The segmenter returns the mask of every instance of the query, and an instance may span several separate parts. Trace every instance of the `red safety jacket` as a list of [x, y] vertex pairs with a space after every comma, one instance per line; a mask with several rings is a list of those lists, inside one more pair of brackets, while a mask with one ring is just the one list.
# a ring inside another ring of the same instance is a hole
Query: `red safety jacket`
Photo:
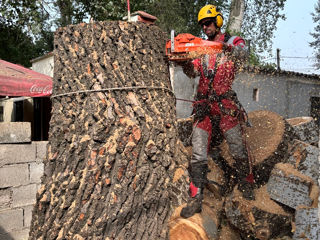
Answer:
[[[229, 59], [223, 54], [219, 55], [207, 55], [201, 58], [193, 60], [194, 69], [200, 74], [199, 84], [197, 91], [197, 96], [204, 96], [205, 99], [208, 99], [212, 93], [216, 94], [217, 96], [221, 96], [221, 100], [211, 101], [209, 104], [211, 108], [211, 115], [221, 115], [221, 106], [226, 109], [230, 112], [239, 111], [238, 107], [232, 99], [228, 98], [224, 98], [223, 96], [232, 89], [232, 85], [235, 78], [236, 68], [235, 63]], [[226, 34], [222, 34], [218, 40], [219, 41], [225, 42], [230, 45], [230, 51], [238, 50], [245, 47], [245, 42], [242, 38], [237, 36], [233, 36], [228, 39], [224, 38], [228, 38]], [[222, 122], [222, 131], [226, 131], [231, 128], [238, 124], [238, 121], [228, 121]], [[210, 80], [207, 73], [210, 70], [215, 71], [214, 78]], [[195, 101], [203, 101], [204, 99], [199, 98]], [[215, 64], [218, 59], [217, 65]], [[209, 87], [211, 81], [211, 87]], [[219, 102], [221, 102], [219, 107]], [[211, 90], [211, 93], [208, 91]]]

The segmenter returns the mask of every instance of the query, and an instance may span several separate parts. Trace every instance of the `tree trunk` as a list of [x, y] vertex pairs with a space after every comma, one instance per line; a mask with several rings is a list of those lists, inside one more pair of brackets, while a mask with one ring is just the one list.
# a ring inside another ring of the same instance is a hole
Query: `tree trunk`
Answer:
[[[256, 185], [263, 185], [267, 182], [274, 165], [279, 162], [284, 162], [288, 155], [288, 148], [293, 138], [292, 128], [290, 126], [281, 116], [273, 112], [261, 110], [262, 111], [253, 111], [248, 114], [249, 120], [252, 126], [244, 128], [244, 135], [247, 143], [248, 151], [252, 161], [252, 168], [255, 179]], [[235, 161], [230, 155], [227, 143], [225, 141], [220, 145], [222, 158], [228, 163], [228, 166], [233, 167]]]
[[[30, 239], [162, 239], [168, 238], [167, 221], [175, 207], [185, 202], [187, 195], [186, 169], [187, 157], [181, 143], [177, 143], [177, 135], [175, 115], [175, 102], [169, 79], [168, 66], [164, 59], [166, 35], [157, 27], [139, 23], [115, 22], [96, 22], [88, 24], [81, 24], [58, 29], [55, 35], [55, 62], [52, 118], [50, 124], [49, 142], [42, 186], [37, 195], [37, 201], [34, 207], [30, 235]], [[99, 92], [69, 94], [68, 92], [94, 90]], [[105, 91], [98, 91], [107, 88], [125, 88]]]
[[292, 227], [291, 222], [293, 219], [293, 212], [287, 212], [278, 204], [271, 199], [267, 191], [267, 185], [255, 190], [255, 201], [249, 201], [243, 198], [241, 193], [235, 188], [232, 194], [226, 199], [225, 208], [226, 215], [231, 224], [238, 229], [244, 239], [252, 239], [267, 240], [276, 237], [290, 235]]
[[297, 117], [295, 118], [287, 119], [287, 121], [293, 128], [296, 138], [302, 141], [318, 147], [319, 137], [319, 128], [316, 123], [312, 117]]
[[244, 16], [245, 5], [245, 1], [243, 0], [233, 0], [230, 7], [230, 12], [228, 21], [227, 26], [227, 31], [231, 32], [229, 33], [237, 34], [241, 32], [242, 23]]

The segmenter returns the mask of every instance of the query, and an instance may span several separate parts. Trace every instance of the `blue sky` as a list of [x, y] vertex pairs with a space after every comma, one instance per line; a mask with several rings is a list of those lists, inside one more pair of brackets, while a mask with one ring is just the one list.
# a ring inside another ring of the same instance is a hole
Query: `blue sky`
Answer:
[[[287, 0], [285, 4], [284, 12], [286, 16], [287, 20], [280, 20], [277, 24], [277, 29], [275, 33], [275, 37], [273, 40], [273, 56], [276, 57], [276, 49], [280, 48], [280, 56], [287, 57], [291, 57], [281, 59], [280, 64], [281, 69], [284, 70], [299, 72], [310, 74], [320, 74], [320, 70], [316, 70], [312, 65], [314, 60], [313, 58], [313, 48], [309, 47], [309, 42], [313, 41], [313, 39], [309, 32], [313, 32], [316, 25], [312, 19], [311, 13], [315, 12], [314, 7], [318, 0]], [[267, 62], [277, 62], [274, 60], [270, 60]], [[297, 58], [290, 58], [292, 57], [299, 57]], [[304, 57], [310, 57], [309, 59]]]

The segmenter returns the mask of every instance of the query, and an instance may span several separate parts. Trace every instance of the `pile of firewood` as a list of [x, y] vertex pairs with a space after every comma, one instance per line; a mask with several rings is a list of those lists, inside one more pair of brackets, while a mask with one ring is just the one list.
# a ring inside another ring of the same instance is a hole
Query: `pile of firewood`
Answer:
[[[214, 193], [205, 190], [205, 206], [203, 212], [186, 220], [180, 219], [179, 214], [181, 208], [177, 209], [171, 223], [171, 233], [172, 239], [218, 239], [223, 240], [256, 239], [262, 240], [273, 239], [303, 239], [318, 240], [320, 236], [320, 225], [318, 216], [319, 176], [318, 144], [319, 140], [319, 131], [312, 117], [302, 117], [285, 120], [277, 114], [267, 111], [255, 111], [248, 114], [252, 127], [244, 129], [249, 151], [253, 159], [253, 173], [255, 177], [255, 201], [245, 200], [237, 188], [237, 182], [229, 179], [235, 179], [236, 171], [233, 167], [234, 161], [228, 152], [228, 145], [224, 142], [215, 149], [209, 162], [210, 172], [208, 178], [217, 182], [224, 187]], [[179, 125], [181, 136], [183, 140], [191, 134], [190, 129], [192, 123], [190, 119], [180, 119]], [[185, 236], [180, 238], [182, 230], [190, 233]], [[183, 141], [188, 148], [189, 142]]]

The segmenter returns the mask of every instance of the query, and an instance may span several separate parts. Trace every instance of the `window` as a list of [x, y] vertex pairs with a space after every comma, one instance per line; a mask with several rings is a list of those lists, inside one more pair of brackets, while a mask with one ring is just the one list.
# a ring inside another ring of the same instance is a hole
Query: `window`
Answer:
[[258, 102], [259, 100], [259, 89], [255, 88], [253, 90], [253, 101]]

